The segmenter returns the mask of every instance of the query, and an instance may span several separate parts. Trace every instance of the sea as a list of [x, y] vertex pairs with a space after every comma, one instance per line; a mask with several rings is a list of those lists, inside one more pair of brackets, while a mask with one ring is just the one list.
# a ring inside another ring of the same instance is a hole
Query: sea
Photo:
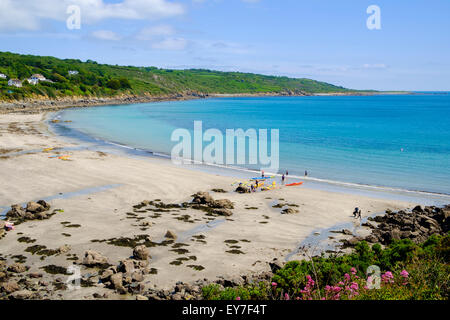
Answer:
[[[253, 128], [256, 132], [267, 129], [269, 143], [267, 147], [270, 155], [272, 130], [278, 130], [279, 168], [267, 174], [281, 174], [288, 171], [290, 179], [301, 181], [322, 182], [333, 185], [362, 186], [389, 190], [450, 196], [450, 92], [419, 92], [411, 94], [385, 94], [365, 96], [313, 96], [291, 97], [238, 97], [216, 98], [67, 109], [58, 112], [53, 118], [61, 121], [54, 125], [59, 134], [70, 136], [83, 136], [119, 146], [140, 150], [163, 157], [170, 157], [174, 147], [181, 141], [172, 141], [172, 135], [179, 128], [194, 135], [194, 121], [201, 121], [203, 133], [210, 128], [225, 135], [227, 129], [246, 131]], [[227, 167], [251, 171], [253, 176], [259, 176], [259, 164], [242, 163], [236, 164], [208, 163], [214, 167]], [[223, 143], [224, 157], [230, 152]], [[246, 140], [246, 151], [249, 152], [250, 141]], [[209, 143], [203, 141], [202, 149]]]

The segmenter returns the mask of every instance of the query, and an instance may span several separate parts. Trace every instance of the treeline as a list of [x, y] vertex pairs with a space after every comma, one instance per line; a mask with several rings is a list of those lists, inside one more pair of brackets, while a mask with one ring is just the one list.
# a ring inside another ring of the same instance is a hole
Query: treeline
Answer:
[[[223, 72], [200, 69], [178, 70], [162, 69], [154, 67], [145, 67], [123, 66], [100, 64], [89, 59], [85, 62], [75, 59], [61, 59], [50, 57], [23, 55], [6, 52], [0, 52], [0, 73], [7, 75], [7, 79], [0, 79], [0, 100], [17, 100], [37, 95], [51, 98], [69, 96], [87, 96], [100, 97], [115, 96], [121, 94], [142, 95], [147, 94], [152, 95], [183, 94], [191, 93], [204, 94], [233, 94], [280, 93], [287, 92], [299, 94], [350, 92], [348, 89], [322, 82], [306, 79], [299, 79], [235, 72]], [[26, 80], [34, 74], [40, 74], [50, 81], [41, 81], [35, 85], [29, 84]], [[9, 79], [17, 79], [22, 80], [23, 88], [8, 86]], [[69, 71], [75, 71], [79, 73], [69, 75]]]

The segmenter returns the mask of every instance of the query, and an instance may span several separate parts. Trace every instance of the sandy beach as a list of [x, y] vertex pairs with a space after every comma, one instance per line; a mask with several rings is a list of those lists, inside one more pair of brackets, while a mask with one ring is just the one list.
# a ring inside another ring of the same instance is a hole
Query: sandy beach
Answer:
[[[131, 256], [133, 248], [102, 240], [125, 238], [133, 239], [140, 235], [146, 235], [155, 243], [162, 242], [168, 229], [178, 236], [173, 244], [150, 247], [152, 273], [146, 275], [143, 283], [146, 288], [171, 288], [177, 281], [190, 282], [200, 279], [216, 280], [218, 276], [228, 277], [268, 271], [270, 261], [276, 258], [282, 261], [313, 231], [346, 222], [357, 223], [352, 215], [353, 208], [360, 207], [364, 216], [390, 209], [396, 210], [414, 207], [414, 203], [372, 198], [356, 195], [310, 189], [307, 182], [301, 187], [281, 187], [270, 191], [239, 195], [230, 184], [237, 179], [177, 167], [167, 160], [149, 157], [132, 157], [81, 148], [79, 144], [69, 143], [48, 131], [45, 113], [33, 114], [0, 114], [0, 211], [5, 211], [13, 205], [46, 198], [51, 207], [63, 210], [47, 220], [35, 220], [22, 223], [0, 239], [0, 257], [10, 263], [19, 260], [31, 268], [29, 272], [43, 273], [43, 278], [51, 282], [58, 277], [65, 279], [65, 275], [46, 273], [42, 267], [53, 265], [66, 268], [73, 263], [80, 264], [86, 250], [95, 250], [108, 258], [108, 262], [114, 265]], [[158, 211], [133, 208], [144, 200], [160, 199], [162, 203], [178, 204], [191, 201], [193, 193], [206, 190], [215, 199], [228, 199], [234, 203], [233, 216], [224, 217], [207, 215], [202, 211], [189, 208]], [[69, 299], [92, 298], [93, 293], [108, 293], [109, 298], [134, 299], [132, 295], [119, 295], [99, 284], [75, 290], [48, 290], [47, 299]], [[63, 253], [48, 255], [33, 254], [28, 248], [36, 245], [44, 246], [48, 249], [66, 248]], [[281, 214], [281, 209], [272, 207], [279, 202], [300, 211], [295, 214]], [[82, 275], [93, 271], [88, 268], [81, 267]], [[66, 162], [54, 156], [68, 156]], [[225, 193], [213, 192], [212, 189], [224, 189]], [[291, 259], [298, 259], [302, 256], [294, 255]]]

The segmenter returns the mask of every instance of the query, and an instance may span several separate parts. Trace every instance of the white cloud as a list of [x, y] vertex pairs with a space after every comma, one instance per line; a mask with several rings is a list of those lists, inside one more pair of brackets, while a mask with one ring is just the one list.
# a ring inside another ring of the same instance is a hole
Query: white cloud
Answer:
[[0, 31], [35, 31], [41, 28], [43, 20], [47, 20], [66, 21], [69, 15], [66, 12], [68, 6], [73, 5], [79, 6], [81, 10], [81, 22], [89, 24], [106, 19], [153, 19], [169, 17], [183, 14], [185, 9], [180, 3], [171, 2], [167, 0], [124, 0], [118, 3], [107, 3], [102, 0], [15, 0], [0, 0]]
[[151, 46], [155, 49], [168, 50], [183, 50], [187, 45], [187, 40], [182, 38], [168, 38], [166, 39], [155, 43]]
[[107, 30], [100, 30], [92, 32], [92, 35], [93, 37], [101, 40], [116, 41], [120, 40], [121, 38], [117, 33]]

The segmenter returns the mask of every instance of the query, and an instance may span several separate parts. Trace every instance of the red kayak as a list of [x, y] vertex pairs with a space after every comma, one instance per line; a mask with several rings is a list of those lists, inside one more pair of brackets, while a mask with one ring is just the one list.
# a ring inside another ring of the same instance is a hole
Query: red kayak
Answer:
[[299, 182], [295, 183], [288, 184], [285, 186], [296, 186], [301, 185], [304, 183], [302, 182]]

